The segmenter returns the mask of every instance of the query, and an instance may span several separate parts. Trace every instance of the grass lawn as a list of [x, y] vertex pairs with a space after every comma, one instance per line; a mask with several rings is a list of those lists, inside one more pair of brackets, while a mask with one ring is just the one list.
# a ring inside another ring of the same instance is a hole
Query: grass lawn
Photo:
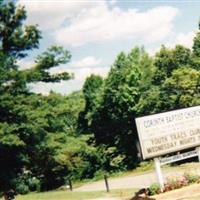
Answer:
[[109, 197], [120, 197], [121, 199], [125, 199], [128, 197], [132, 197], [134, 194], [135, 190], [133, 189], [125, 189], [121, 190], [113, 190], [109, 193], [104, 192], [106, 191], [87, 192], [79, 192], [61, 191], [46, 192], [40, 193], [31, 193], [27, 195], [18, 195], [16, 198], [16, 200], [86, 200], [98, 198]]

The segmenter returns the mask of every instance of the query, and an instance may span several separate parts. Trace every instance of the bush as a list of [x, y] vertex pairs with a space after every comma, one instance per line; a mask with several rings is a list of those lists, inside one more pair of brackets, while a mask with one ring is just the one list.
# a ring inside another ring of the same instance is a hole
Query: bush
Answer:
[[[170, 191], [176, 189], [186, 186], [192, 183], [196, 183], [200, 181], [200, 177], [197, 174], [193, 173], [185, 173], [184, 176], [180, 177], [175, 176], [167, 178], [167, 182], [164, 185], [164, 192]], [[156, 182], [149, 187], [150, 195], [152, 195], [159, 194], [161, 191], [159, 186]]]
[[109, 172], [107, 172], [103, 170], [99, 170], [95, 172], [94, 176], [94, 180], [99, 180], [104, 178], [104, 174], [105, 175]]
[[168, 191], [180, 188], [184, 186], [187, 186], [188, 184], [188, 180], [184, 177], [170, 177], [167, 182], [164, 186], [164, 190], [165, 192]]
[[25, 184], [22, 183], [16, 186], [16, 192], [20, 194], [27, 194], [29, 191], [29, 187]]
[[139, 172], [143, 172], [153, 169], [153, 162], [151, 161], [144, 161], [142, 162], [141, 162], [137, 168], [137, 169]]
[[20, 194], [26, 194], [30, 191], [35, 191], [39, 192], [40, 190], [41, 183], [40, 180], [35, 177], [33, 177], [31, 172], [27, 171], [25, 173], [19, 174], [17, 176], [12, 182], [12, 187], [15, 188], [16, 192]]
[[188, 181], [188, 183], [194, 183], [198, 182], [200, 177], [196, 174], [194, 173], [185, 173], [184, 176]]
[[35, 191], [40, 192], [40, 189], [41, 185], [40, 180], [34, 177], [32, 179], [31, 177], [28, 181], [29, 190], [31, 191]]
[[153, 195], [161, 193], [160, 185], [157, 183], [153, 183], [149, 188], [150, 195]]

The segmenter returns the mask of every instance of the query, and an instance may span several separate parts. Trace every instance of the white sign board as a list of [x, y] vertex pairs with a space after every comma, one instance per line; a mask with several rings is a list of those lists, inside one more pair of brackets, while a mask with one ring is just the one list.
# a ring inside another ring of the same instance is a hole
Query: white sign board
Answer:
[[193, 107], [177, 110], [157, 114], [136, 118], [136, 124], [139, 136], [140, 143], [143, 157], [143, 159], [155, 157], [182, 150], [194, 147], [200, 146], [200, 106]]

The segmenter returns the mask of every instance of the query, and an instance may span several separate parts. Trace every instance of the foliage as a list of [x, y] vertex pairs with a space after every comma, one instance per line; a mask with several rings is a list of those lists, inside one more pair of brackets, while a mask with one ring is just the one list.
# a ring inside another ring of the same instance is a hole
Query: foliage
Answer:
[[87, 141], [90, 138], [86, 135], [81, 137], [81, 136], [76, 135], [78, 113], [82, 106], [80, 100], [80, 93], [73, 94], [68, 98], [56, 94], [52, 93], [47, 97], [39, 97], [34, 95], [26, 98], [23, 96], [21, 100], [27, 102], [21, 105], [19, 97], [17, 100], [20, 104], [16, 106], [16, 111], [18, 111], [20, 116], [27, 120], [20, 126], [21, 138], [26, 145], [23, 148], [25, 152], [25, 164], [27, 169], [31, 171], [34, 177], [40, 179], [41, 183], [41, 189], [52, 189], [61, 185], [64, 184], [66, 179], [72, 176], [75, 179], [92, 177], [98, 164], [96, 149], [92, 146], [87, 146]]
[[[152, 70], [151, 67], [152, 61], [145, 52], [143, 48], [135, 47], [127, 56], [123, 52], [119, 54], [111, 68], [108, 76], [104, 82], [103, 89], [99, 92], [97, 96], [99, 96], [96, 106], [91, 115], [92, 120], [91, 123], [90, 130], [94, 133], [97, 144], [107, 144], [108, 148], [112, 147], [116, 147], [116, 152], [119, 156], [116, 160], [121, 159], [119, 167], [123, 167], [120, 169], [124, 169], [132, 165], [132, 168], [136, 160], [131, 160], [130, 157], [135, 158], [137, 153], [135, 145], [135, 140], [137, 137], [133, 132], [135, 111], [134, 107], [138, 102], [140, 94], [140, 89], [143, 90], [149, 82], [149, 79], [144, 79], [147, 77], [147, 73]], [[141, 71], [142, 66], [143, 67], [146, 66], [145, 70]], [[146, 80], [146, 85], [144, 84]], [[134, 145], [129, 145], [132, 143]]]
[[194, 173], [188, 173], [188, 172], [184, 174], [185, 179], [187, 180], [189, 184], [191, 183], [195, 183], [199, 181], [200, 178], [198, 174]]
[[136, 171], [141, 172], [145, 172], [153, 169], [154, 166], [152, 161], [144, 161], [140, 162], [140, 163], [136, 169]]
[[181, 188], [181, 187], [186, 186], [187, 186], [189, 182], [188, 181], [185, 177], [169, 177], [167, 181], [167, 183], [165, 183], [164, 188], [165, 193], [167, 191], [168, 191]]
[[[111, 67], [109, 74], [100, 84], [95, 86], [94, 77], [87, 79], [83, 88], [84, 93], [89, 87], [94, 89], [88, 89], [89, 96], [84, 96], [86, 104], [84, 112], [86, 129], [81, 131], [94, 134], [96, 145], [104, 145], [107, 150], [115, 148], [114, 156], [119, 164], [118, 169], [124, 169], [136, 167], [138, 162], [136, 144], [138, 139], [136, 127], [134, 121], [135, 117], [157, 113], [164, 111], [191, 106], [199, 105], [200, 94], [199, 87], [200, 74], [197, 61], [199, 58], [197, 54], [199, 33], [198, 33], [194, 40], [194, 44], [193, 51], [181, 45], [177, 45], [172, 49], [162, 46], [160, 50], [156, 54], [153, 59], [145, 52], [144, 48], [135, 47], [126, 55], [123, 51], [118, 55], [114, 63]], [[112, 168], [112, 162], [108, 161], [105, 169], [110, 171]], [[96, 83], [99, 82], [97, 77]], [[90, 101], [89, 106], [86, 105]]]
[[38, 191], [39, 193], [40, 189], [40, 184], [41, 186], [40, 180], [35, 177], [33, 177], [31, 171], [24, 170], [21, 174], [18, 174], [16, 178], [12, 181], [12, 186], [15, 187], [16, 192], [19, 194], [26, 194], [30, 191]]
[[149, 189], [150, 195], [153, 195], [161, 193], [160, 187], [158, 183], [154, 183], [150, 185]]
[[79, 129], [83, 131], [81, 132], [90, 132], [90, 128], [92, 120], [92, 114], [98, 103], [99, 99], [99, 94], [102, 89], [103, 84], [103, 80], [101, 76], [95, 75], [92, 74], [91, 76], [87, 78], [83, 86], [83, 93], [85, 101], [85, 109], [79, 115]]
[[27, 185], [23, 183], [19, 183], [21, 184], [16, 185], [16, 189], [15, 189], [17, 193], [21, 194], [25, 194], [29, 193], [29, 189]]
[[31, 191], [35, 191], [40, 192], [41, 186], [40, 180], [35, 177], [33, 177], [29, 179], [28, 182], [29, 190]]
[[[200, 32], [198, 32], [194, 39], [193, 50], [194, 56], [199, 57], [200, 57]], [[199, 23], [199, 31], [200, 29], [200, 21]]]
[[[41, 183], [41, 189], [52, 189], [64, 183], [66, 178], [73, 175], [77, 178], [93, 175], [92, 169], [95, 168], [96, 156], [95, 147], [87, 145], [88, 136], [78, 138], [76, 131], [78, 126], [77, 125], [78, 113], [82, 110], [84, 102], [81, 93], [75, 93], [68, 97], [64, 97], [53, 93], [46, 97], [40, 95], [32, 94], [29, 90], [28, 83], [41, 81], [46, 82], [57, 82], [61, 80], [67, 80], [72, 77], [69, 73], [55, 74], [50, 74], [50, 68], [58, 66], [60, 64], [65, 64], [69, 62], [71, 57], [70, 52], [59, 46], [54, 46], [50, 47], [35, 59], [35, 64], [32, 68], [23, 70], [17, 65], [17, 61], [27, 56], [29, 51], [39, 47], [39, 41], [41, 38], [41, 33], [37, 26], [31, 25], [27, 26], [23, 25], [26, 18], [26, 12], [24, 6], [16, 6], [13, 2], [0, 4], [0, 89], [0, 157], [1, 161], [0, 172], [0, 190], [8, 189], [11, 187], [16, 188], [18, 192], [25, 193], [36, 188], [39, 189]], [[31, 172], [31, 177], [24, 177], [23, 170], [25, 169]]]
[[198, 175], [194, 173], [190, 173], [186, 172], [183, 176], [177, 176], [169, 177], [168, 176], [167, 181], [164, 185], [164, 192], [170, 191], [175, 189], [179, 189], [180, 188], [188, 185], [192, 183], [198, 183], [199, 181], [199, 175]]

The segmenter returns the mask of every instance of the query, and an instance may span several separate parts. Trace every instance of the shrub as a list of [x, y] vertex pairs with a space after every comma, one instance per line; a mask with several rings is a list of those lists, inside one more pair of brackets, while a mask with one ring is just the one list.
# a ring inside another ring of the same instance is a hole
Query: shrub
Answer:
[[139, 172], [143, 172], [153, 169], [153, 162], [151, 161], [144, 161], [142, 162], [141, 162], [137, 168], [137, 169]]
[[16, 192], [20, 194], [26, 194], [30, 191], [35, 191], [39, 192], [40, 190], [41, 183], [39, 179], [35, 177], [33, 177], [31, 172], [29, 171], [25, 171], [25, 174], [24, 172], [20, 174], [19, 173], [15, 179], [13, 179], [12, 183], [12, 187], [15, 188]]
[[[168, 176], [167, 181], [164, 185], [164, 192], [165, 192], [176, 189], [180, 188], [184, 186], [186, 186], [191, 183], [195, 183], [200, 181], [200, 177], [197, 174], [193, 173], [185, 173], [184, 176], [180, 177], [175, 176], [169, 177]], [[160, 193], [161, 191], [159, 186], [156, 182], [149, 187], [150, 195], [154, 195]]]
[[34, 177], [33, 178], [29, 178], [28, 183], [28, 184], [30, 191], [35, 191], [39, 192], [40, 190], [41, 185], [40, 180]]
[[29, 191], [29, 187], [25, 184], [22, 183], [16, 186], [16, 192], [20, 194], [27, 194]]
[[164, 190], [165, 192], [168, 191], [175, 189], [181, 188], [182, 187], [188, 185], [188, 180], [184, 177], [171, 177], [169, 178], [168, 178], [167, 182], [164, 186]]
[[198, 182], [200, 177], [196, 174], [194, 173], [185, 173], [184, 176], [188, 181], [188, 183], [194, 183]]
[[153, 195], [161, 193], [160, 185], [157, 183], [153, 183], [149, 188], [150, 195]]
[[94, 180], [98, 180], [103, 179], [104, 175], [108, 173], [109, 172], [107, 172], [103, 170], [99, 170], [95, 172], [94, 176]]

